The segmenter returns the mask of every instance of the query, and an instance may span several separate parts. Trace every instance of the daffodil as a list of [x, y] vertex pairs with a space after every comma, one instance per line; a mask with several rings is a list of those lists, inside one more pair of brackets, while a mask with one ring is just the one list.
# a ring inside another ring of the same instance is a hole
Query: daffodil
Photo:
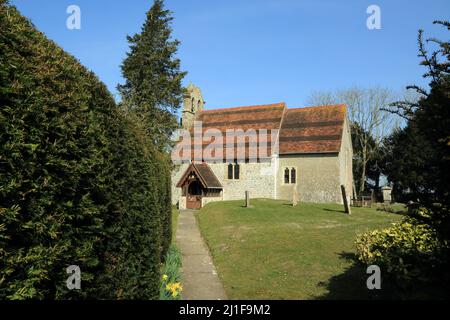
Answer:
[[168, 277], [165, 273], [162, 277], [162, 280], [165, 281], [169, 278]]
[[178, 282], [176, 283], [174, 283], [172, 287], [174, 291], [175, 290], [179, 290], [177, 289], [181, 288], [181, 284]]

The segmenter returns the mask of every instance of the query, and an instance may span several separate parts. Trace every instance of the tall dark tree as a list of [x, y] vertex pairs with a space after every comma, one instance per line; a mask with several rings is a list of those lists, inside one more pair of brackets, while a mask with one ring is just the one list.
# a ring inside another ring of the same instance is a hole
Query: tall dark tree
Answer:
[[[391, 111], [400, 115], [408, 120], [408, 130], [416, 135], [416, 139], [408, 139], [412, 143], [420, 143], [409, 148], [415, 148], [415, 152], [408, 152], [406, 162], [410, 163], [423, 158], [426, 150], [433, 150], [426, 159], [426, 162], [422, 164], [422, 170], [427, 173], [421, 175], [422, 181], [416, 179], [415, 184], [420, 183], [420, 186], [414, 186], [412, 182], [408, 183], [408, 187], [418, 187], [422, 190], [430, 189], [426, 197], [422, 194], [420, 199], [423, 206], [430, 209], [433, 213], [430, 217], [430, 223], [436, 226], [443, 236], [448, 238], [450, 230], [450, 120], [450, 42], [445, 42], [434, 38], [426, 39], [427, 43], [437, 45], [437, 49], [430, 54], [426, 49], [422, 30], [419, 30], [418, 41], [421, 64], [427, 68], [427, 72], [423, 76], [430, 79], [428, 90], [415, 85], [407, 88], [414, 89], [422, 96], [417, 102], [412, 103], [408, 101], [398, 102], [392, 105]], [[450, 23], [446, 21], [435, 21], [434, 23], [445, 27], [450, 31]]]
[[384, 145], [385, 153], [384, 162], [382, 166], [382, 171], [389, 181], [393, 183], [393, 195], [395, 200], [401, 202], [415, 201], [429, 198], [433, 195], [434, 189], [434, 181], [436, 181], [436, 177], [433, 170], [429, 170], [430, 164], [436, 156], [436, 152], [430, 145], [418, 129], [414, 123], [409, 123], [405, 128], [397, 130], [384, 140]]
[[[449, 190], [450, 144], [450, 42], [445, 42], [432, 38], [426, 41], [437, 44], [439, 48], [429, 55], [425, 47], [423, 37], [423, 31], [419, 30], [418, 42], [419, 44], [419, 55], [422, 59], [421, 64], [427, 67], [427, 71], [423, 76], [430, 79], [429, 90], [414, 85], [407, 87], [415, 90], [421, 94], [421, 98], [416, 102], [403, 101], [393, 104], [390, 110], [408, 119], [408, 123], [414, 126], [417, 130], [418, 134], [422, 135], [428, 144], [436, 153], [433, 159], [429, 159], [427, 170], [432, 172], [430, 184], [434, 185], [434, 197], [438, 197], [440, 200], [448, 202], [450, 193]], [[443, 25], [450, 31], [450, 23], [443, 21], [436, 21], [433, 23]]]
[[[447, 298], [448, 286], [450, 282], [450, 205], [449, 201], [450, 139], [450, 43], [428, 38], [427, 43], [437, 45], [437, 49], [430, 55], [425, 48], [423, 37], [423, 31], [419, 31], [419, 56], [427, 70], [423, 77], [430, 79], [428, 90], [414, 85], [409, 87], [422, 96], [416, 101], [403, 101], [392, 104], [388, 110], [407, 119], [406, 127], [396, 131], [385, 141], [384, 146], [386, 155], [384, 171], [389, 180], [394, 181], [394, 192], [401, 195], [406, 192], [407, 196], [418, 202], [409, 205], [408, 215], [401, 223], [386, 230], [367, 233], [357, 240], [359, 259], [369, 265], [375, 264], [387, 271], [386, 276], [405, 289], [412, 292], [429, 292]], [[444, 26], [450, 31], [450, 23], [439, 21], [434, 22]]]
[[143, 25], [140, 33], [127, 38], [130, 45], [130, 50], [122, 65], [122, 73], [125, 79], [125, 84], [117, 86], [122, 98], [122, 105], [127, 111], [135, 114], [142, 123], [145, 129], [157, 147], [162, 150], [170, 146], [170, 138], [177, 125], [175, 113], [181, 105], [183, 90], [181, 82], [186, 73], [180, 70], [180, 60], [176, 57], [179, 41], [172, 39], [172, 32], [171, 23], [173, 19], [171, 12], [164, 9], [164, 0], [155, 0], [153, 5], [147, 14], [147, 19]]

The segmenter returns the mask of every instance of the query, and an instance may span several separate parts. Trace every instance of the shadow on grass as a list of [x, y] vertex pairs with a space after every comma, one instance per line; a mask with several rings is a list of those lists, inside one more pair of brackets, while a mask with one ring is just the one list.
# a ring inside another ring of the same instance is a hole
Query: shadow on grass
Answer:
[[323, 208], [324, 211], [335, 212], [341, 213], [345, 213], [345, 210], [340, 210], [325, 208]]
[[318, 285], [327, 289], [328, 293], [316, 298], [320, 300], [367, 300], [390, 299], [400, 299], [400, 297], [394, 289], [382, 281], [382, 289], [378, 290], [369, 290], [366, 285], [366, 281], [370, 274], [366, 274], [366, 268], [358, 262], [355, 253], [344, 253], [346, 252], [340, 254], [340, 258], [351, 261], [352, 265], [341, 274], [332, 277], [325, 283], [321, 281]]
[[351, 261], [351, 266], [341, 274], [332, 277], [325, 283], [321, 282], [318, 285], [327, 289], [328, 293], [322, 296], [315, 298], [319, 300], [426, 300], [435, 299], [440, 300], [444, 299], [448, 300], [450, 297], [446, 285], [442, 283], [415, 283], [413, 288], [411, 285], [401, 288], [388, 278], [381, 275], [381, 290], [369, 290], [366, 285], [366, 281], [370, 274], [366, 274], [366, 267], [359, 263], [354, 253], [347, 253], [345, 252], [340, 254], [340, 258]]
[[284, 203], [281, 205], [285, 206], [294, 207], [292, 203]]

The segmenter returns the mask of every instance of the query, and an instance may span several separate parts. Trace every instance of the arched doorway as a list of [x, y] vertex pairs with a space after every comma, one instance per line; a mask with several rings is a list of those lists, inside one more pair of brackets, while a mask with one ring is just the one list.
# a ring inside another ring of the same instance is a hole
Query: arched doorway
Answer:
[[186, 207], [189, 209], [197, 209], [201, 208], [202, 198], [202, 188], [200, 184], [197, 180], [194, 180], [189, 183], [187, 191], [187, 200]]
[[202, 195], [202, 190], [200, 184], [199, 185], [198, 181], [192, 181], [189, 185], [188, 190], [188, 194], [191, 195]]

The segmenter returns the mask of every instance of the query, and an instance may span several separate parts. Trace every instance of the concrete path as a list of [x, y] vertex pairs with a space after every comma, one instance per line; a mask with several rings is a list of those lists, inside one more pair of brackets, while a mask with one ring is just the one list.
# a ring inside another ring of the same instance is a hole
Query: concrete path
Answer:
[[201, 236], [200, 231], [195, 218], [193, 210], [180, 210], [180, 214], [178, 220], [177, 232], [176, 239], [177, 245], [181, 252], [183, 265], [181, 270], [182, 274], [182, 282], [183, 288], [182, 295], [184, 300], [220, 300], [227, 299], [224, 289], [219, 279], [207, 246]]

